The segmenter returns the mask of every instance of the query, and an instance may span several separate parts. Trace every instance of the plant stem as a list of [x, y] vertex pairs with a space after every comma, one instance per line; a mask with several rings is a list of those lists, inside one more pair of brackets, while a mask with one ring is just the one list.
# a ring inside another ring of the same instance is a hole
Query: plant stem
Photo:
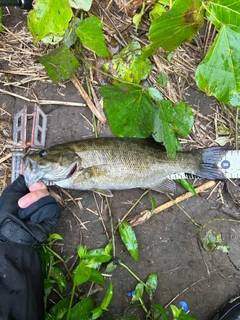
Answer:
[[54, 251], [50, 248], [51, 247], [46, 246], [47, 250], [48, 250], [56, 257], [62, 262], [65, 268], [68, 273], [69, 276], [72, 280], [73, 282], [74, 280], [70, 270], [68, 268], [65, 262], [62, 258], [63, 257], [61, 257]]
[[111, 206], [110, 208], [109, 202], [107, 197], [105, 197], [106, 199], [106, 201], [109, 213], [110, 221], [111, 231], [112, 239], [113, 251], [112, 249], [113, 253], [113, 260], [116, 256], [115, 240], [114, 232], [114, 229], [112, 217]]
[[75, 292], [76, 285], [74, 281], [73, 283], [73, 287], [72, 290], [71, 297], [68, 309], [67, 318], [66, 320], [69, 320], [71, 309], [72, 305]]
[[188, 217], [193, 224], [199, 228], [202, 226], [192, 218], [179, 204], [167, 194], [166, 194], [170, 200], [174, 202], [175, 204], [176, 205], [180, 208], [183, 213]]
[[139, 300], [143, 309], [146, 313], [149, 318], [150, 316], [150, 314], [145, 305], [143, 300], [141, 299], [143, 298], [139, 298]]
[[118, 260], [118, 264], [126, 269], [135, 279], [146, 287], [147, 287], [145, 283], [131, 270], [128, 266], [121, 262], [121, 260]]
[[118, 228], [120, 224], [122, 224], [123, 221], [127, 218], [130, 213], [142, 199], [148, 192], [149, 194], [150, 189], [149, 189], [143, 193], [137, 200], [133, 205], [121, 219], [118, 223], [114, 230], [114, 234]]

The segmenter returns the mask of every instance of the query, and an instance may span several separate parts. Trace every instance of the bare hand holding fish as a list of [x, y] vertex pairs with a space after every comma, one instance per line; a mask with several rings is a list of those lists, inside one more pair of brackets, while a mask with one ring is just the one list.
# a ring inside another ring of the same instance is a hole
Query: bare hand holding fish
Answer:
[[188, 152], [178, 152], [176, 159], [169, 159], [165, 151], [156, 143], [141, 139], [109, 138], [99, 138], [83, 140], [57, 145], [32, 154], [25, 157], [25, 168], [24, 173], [26, 184], [29, 185], [41, 180], [50, 180], [60, 187], [79, 190], [91, 190], [107, 196], [112, 196], [111, 190], [119, 190], [137, 188], [151, 189], [159, 192], [174, 193], [176, 188], [175, 182], [167, 177], [170, 175], [183, 172], [212, 180], [223, 180], [225, 177], [220, 169], [218, 165], [223, 155], [223, 149], [219, 147], [215, 147], [204, 149], [193, 150]]

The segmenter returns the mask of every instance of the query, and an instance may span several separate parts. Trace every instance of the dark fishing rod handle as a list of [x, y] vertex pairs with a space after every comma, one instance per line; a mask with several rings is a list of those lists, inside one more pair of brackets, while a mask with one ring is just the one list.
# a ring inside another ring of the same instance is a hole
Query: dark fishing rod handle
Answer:
[[0, 6], [17, 6], [21, 8], [21, 9], [25, 9], [28, 10], [32, 9], [32, 4], [33, 0], [0, 0]]

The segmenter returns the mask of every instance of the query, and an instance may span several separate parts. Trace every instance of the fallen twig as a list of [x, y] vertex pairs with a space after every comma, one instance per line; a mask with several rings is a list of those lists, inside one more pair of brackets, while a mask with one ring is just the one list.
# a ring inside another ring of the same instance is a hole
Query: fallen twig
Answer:
[[[153, 210], [145, 210], [141, 212], [140, 211], [140, 216], [136, 217], [130, 221], [131, 226], [136, 226], [143, 223], [144, 222], [150, 218], [151, 216], [161, 212], [173, 206], [178, 203], [188, 199], [195, 195], [190, 192], [186, 192], [186, 193], [180, 196], [173, 200], [167, 202], [157, 207]], [[215, 186], [217, 182], [213, 181], [209, 181], [194, 189], [198, 193], [199, 193], [204, 191]]]

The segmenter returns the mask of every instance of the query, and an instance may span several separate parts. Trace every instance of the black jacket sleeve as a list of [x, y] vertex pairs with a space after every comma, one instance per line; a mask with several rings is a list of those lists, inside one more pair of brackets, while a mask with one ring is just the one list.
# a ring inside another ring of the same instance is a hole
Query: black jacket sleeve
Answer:
[[43, 280], [40, 261], [38, 254], [34, 249], [24, 245], [7, 242], [0, 242], [0, 320], [44, 320], [44, 305], [43, 301], [44, 295]]

